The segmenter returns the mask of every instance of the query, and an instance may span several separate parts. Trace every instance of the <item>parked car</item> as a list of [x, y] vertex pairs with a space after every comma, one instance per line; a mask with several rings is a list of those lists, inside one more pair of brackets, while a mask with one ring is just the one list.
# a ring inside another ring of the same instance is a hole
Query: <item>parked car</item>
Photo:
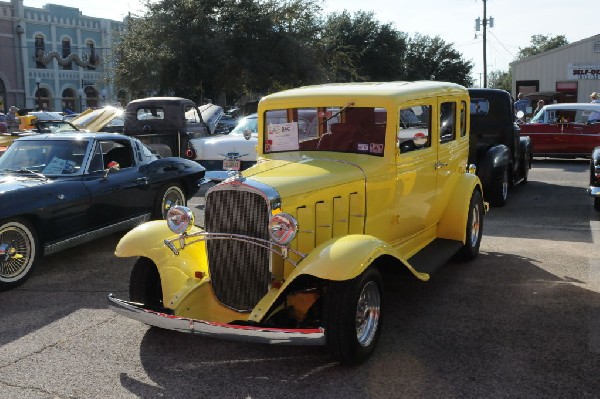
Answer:
[[222, 108], [213, 104], [206, 104], [199, 108], [192, 100], [176, 97], [152, 97], [132, 101], [125, 107], [124, 134], [136, 137], [163, 157], [174, 156], [190, 159], [196, 159], [196, 150], [191, 143], [192, 139], [210, 136], [214, 132], [218, 121], [223, 112]]
[[[367, 359], [376, 346], [387, 310], [382, 294], [387, 273], [398, 273], [424, 281], [452, 256], [467, 260], [478, 256], [486, 205], [482, 200], [482, 188], [473, 168], [466, 168], [469, 148], [468, 90], [454, 83], [418, 82], [357, 83], [311, 86], [275, 93], [262, 99], [258, 108], [258, 164], [208, 189], [205, 198], [205, 227], [194, 227], [193, 214], [187, 207], [171, 207], [166, 221], [149, 222], [131, 231], [121, 239], [114, 253], [120, 257], [137, 257], [130, 276], [129, 301], [109, 296], [110, 307], [120, 314], [154, 326], [203, 335], [265, 343], [327, 345], [332, 355], [344, 364], [356, 364]], [[428, 117], [405, 138], [401, 111], [418, 106]], [[312, 111], [318, 123], [304, 124], [299, 122], [299, 111]]]
[[596, 112], [600, 113], [600, 104], [592, 103], [558, 103], [544, 106], [532, 119], [530, 123], [521, 124], [521, 134], [529, 136], [533, 143], [534, 156], [573, 158], [581, 157], [588, 158], [596, 146], [600, 146], [600, 120], [588, 120], [590, 115]]
[[196, 161], [206, 168], [207, 172], [207, 178], [216, 181], [221, 181], [227, 178], [230, 171], [235, 171], [244, 170], [256, 163], [257, 159], [257, 154], [256, 147], [258, 139], [257, 122], [258, 117], [256, 113], [248, 116], [241, 118], [232, 132], [226, 135], [218, 135], [206, 138], [192, 139], [192, 143], [196, 151]]
[[204, 169], [196, 163], [179, 158], [158, 158], [137, 139], [113, 133], [85, 133], [65, 134], [41, 134], [21, 138], [15, 141], [0, 159], [0, 235], [0, 290], [5, 290], [23, 283], [31, 274], [38, 256], [50, 254], [120, 230], [129, 229], [151, 218], [163, 218], [171, 205], [186, 205], [186, 200], [198, 192], [198, 181], [204, 176]]
[[532, 145], [531, 140], [528, 136], [520, 135], [520, 128], [515, 122], [513, 99], [507, 91], [496, 89], [479, 89], [469, 88], [470, 100], [470, 147], [469, 162], [476, 165], [477, 174], [483, 185], [485, 194], [491, 205], [500, 207], [506, 204], [510, 188], [519, 183], [526, 183], [532, 162]]
[[588, 191], [593, 198], [594, 196], [594, 206], [595, 210], [600, 211], [600, 145], [593, 150], [591, 155], [590, 170], [590, 185]]

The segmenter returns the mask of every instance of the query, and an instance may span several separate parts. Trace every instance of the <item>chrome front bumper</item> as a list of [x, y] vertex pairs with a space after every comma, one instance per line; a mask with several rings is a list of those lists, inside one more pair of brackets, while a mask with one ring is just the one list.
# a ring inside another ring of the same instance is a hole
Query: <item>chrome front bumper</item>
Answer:
[[231, 340], [258, 343], [294, 345], [325, 345], [324, 329], [320, 328], [312, 329], [285, 329], [234, 325], [186, 318], [167, 314], [143, 308], [141, 304], [130, 302], [116, 298], [113, 294], [109, 294], [108, 299], [110, 309], [119, 314], [146, 324], [160, 328], [195, 334]]
[[592, 186], [590, 186], [588, 190], [589, 194], [594, 197], [600, 197], [600, 187]]

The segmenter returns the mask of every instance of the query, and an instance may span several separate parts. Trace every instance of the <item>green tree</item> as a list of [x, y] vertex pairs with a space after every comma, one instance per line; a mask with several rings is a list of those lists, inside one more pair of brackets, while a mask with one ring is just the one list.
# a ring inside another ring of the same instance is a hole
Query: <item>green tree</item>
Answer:
[[553, 37], [540, 34], [531, 36], [531, 42], [530, 46], [524, 48], [520, 48], [519, 52], [516, 57], [516, 60], [520, 60], [533, 55], [539, 54], [546, 51], [554, 49], [569, 43], [564, 35], [558, 35]]
[[375, 20], [373, 13], [360, 11], [351, 16], [347, 11], [329, 15], [323, 26], [320, 43], [321, 51], [321, 64], [328, 81], [342, 82], [359, 81], [382, 81], [399, 79], [402, 75], [402, 60], [401, 55], [406, 49], [406, 41], [404, 36], [398, 32], [389, 24], [382, 24]]
[[502, 89], [507, 91], [510, 93], [512, 90], [512, 75], [510, 69], [508, 72], [504, 71], [493, 71], [489, 74], [488, 79], [488, 87], [491, 88]]
[[405, 80], [418, 80], [427, 79], [452, 82], [467, 86], [472, 86], [472, 79], [470, 75], [473, 65], [471, 61], [465, 61], [460, 53], [449, 44], [437, 36], [433, 38], [418, 34], [409, 39], [407, 52], [404, 54], [405, 76]]

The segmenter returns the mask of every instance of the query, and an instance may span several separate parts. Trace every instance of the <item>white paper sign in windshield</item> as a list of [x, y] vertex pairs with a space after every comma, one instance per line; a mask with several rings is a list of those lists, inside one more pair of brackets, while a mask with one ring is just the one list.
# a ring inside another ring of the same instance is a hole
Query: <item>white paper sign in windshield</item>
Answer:
[[267, 135], [268, 139], [265, 145], [265, 152], [290, 151], [299, 150], [298, 133], [298, 127], [297, 122], [289, 122], [291, 123], [273, 124], [268, 125], [267, 130]]

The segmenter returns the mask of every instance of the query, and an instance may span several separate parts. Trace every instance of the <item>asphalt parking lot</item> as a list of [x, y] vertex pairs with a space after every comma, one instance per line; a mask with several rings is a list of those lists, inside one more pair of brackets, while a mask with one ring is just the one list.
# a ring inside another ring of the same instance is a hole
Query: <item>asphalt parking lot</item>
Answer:
[[[111, 398], [265, 398], [269, 397], [386, 398], [598, 398], [600, 387], [600, 213], [593, 210], [591, 199], [586, 193], [588, 163], [582, 161], [536, 160], [528, 184], [514, 188], [506, 208], [493, 208], [486, 217], [480, 256], [471, 263], [449, 263], [428, 282], [387, 280], [385, 323], [377, 350], [367, 363], [350, 369], [333, 362], [321, 348], [254, 345], [219, 340], [151, 328], [107, 310], [106, 294], [128, 295], [128, 276], [133, 260], [113, 257], [119, 234], [42, 259], [30, 281], [15, 290], [0, 293], [0, 399]], [[203, 198], [200, 194], [189, 203], [202, 225]]]

